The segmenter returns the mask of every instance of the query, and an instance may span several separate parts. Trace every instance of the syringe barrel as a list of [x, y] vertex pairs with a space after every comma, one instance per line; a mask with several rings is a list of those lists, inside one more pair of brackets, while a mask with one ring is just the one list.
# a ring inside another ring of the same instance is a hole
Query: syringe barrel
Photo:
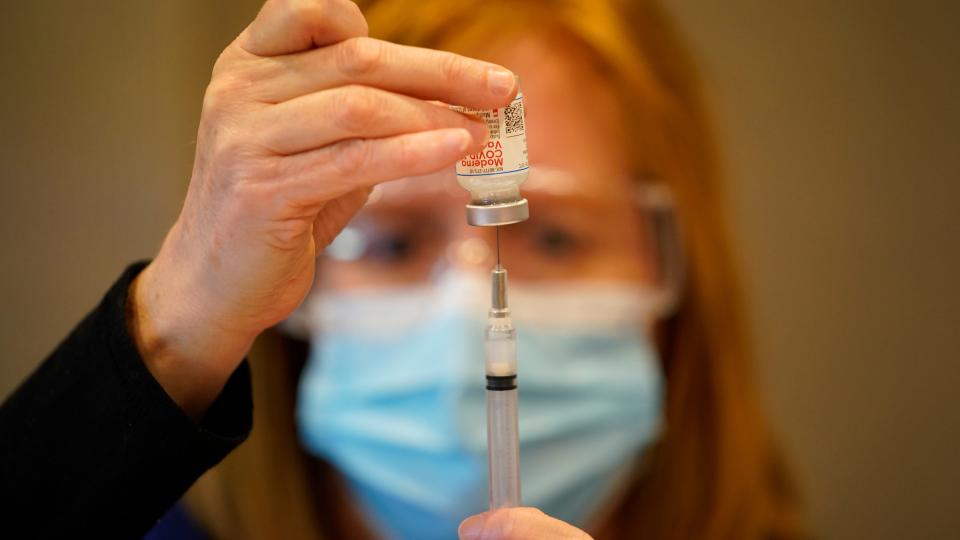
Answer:
[[485, 338], [486, 401], [487, 411], [489, 491], [490, 509], [520, 506], [519, 446], [517, 399], [517, 334], [513, 327], [507, 302], [507, 280], [506, 271], [499, 263], [492, 272], [492, 298]]
[[500, 381], [491, 381], [492, 377], [488, 377], [488, 385], [486, 393], [488, 440], [489, 502], [491, 510], [501, 508], [521, 506], [520, 487], [519, 444], [516, 379], [514, 375], [511, 389], [507, 389], [511, 384], [502, 377], [495, 377]]

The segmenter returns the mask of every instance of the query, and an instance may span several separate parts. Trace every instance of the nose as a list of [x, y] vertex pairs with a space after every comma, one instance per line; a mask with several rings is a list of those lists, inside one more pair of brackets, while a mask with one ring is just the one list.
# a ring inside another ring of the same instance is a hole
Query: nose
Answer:
[[478, 236], [472, 236], [459, 240], [455, 240], [448, 245], [446, 255], [448, 263], [455, 268], [463, 270], [467, 270], [481, 266], [488, 266], [490, 261], [490, 255], [492, 251], [486, 241]]
[[485, 270], [489, 268], [493, 262], [493, 250], [489, 242], [479, 234], [473, 234], [466, 238], [455, 240], [448, 245], [445, 255], [447, 263], [453, 267], [458, 269], [467, 270], [481, 268]]

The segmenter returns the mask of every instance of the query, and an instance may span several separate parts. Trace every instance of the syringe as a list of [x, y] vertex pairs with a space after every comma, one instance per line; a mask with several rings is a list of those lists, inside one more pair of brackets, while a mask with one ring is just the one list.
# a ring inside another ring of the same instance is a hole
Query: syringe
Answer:
[[507, 272], [499, 262], [499, 252], [498, 261], [492, 272], [492, 304], [489, 314], [485, 337], [486, 402], [487, 414], [489, 493], [490, 509], [520, 506], [519, 444], [517, 406], [517, 357], [516, 334], [507, 304]]
[[[500, 226], [513, 224], [529, 219], [529, 204], [521, 195], [519, 187], [528, 178], [529, 166], [524, 119], [524, 100], [517, 81], [518, 93], [511, 103], [498, 109], [482, 110], [454, 106], [453, 110], [480, 117], [488, 126], [489, 138], [483, 151], [461, 158], [456, 165], [457, 182], [470, 192], [470, 203], [466, 205], [466, 219], [468, 224], [476, 226], [497, 226], [497, 263], [492, 274], [492, 304], [489, 315], [485, 341], [486, 394], [488, 443], [489, 491], [491, 509], [520, 506], [519, 450], [518, 437], [516, 335], [507, 306], [507, 274], [500, 262], [499, 244]], [[503, 156], [496, 164], [486, 156], [491, 152]]]

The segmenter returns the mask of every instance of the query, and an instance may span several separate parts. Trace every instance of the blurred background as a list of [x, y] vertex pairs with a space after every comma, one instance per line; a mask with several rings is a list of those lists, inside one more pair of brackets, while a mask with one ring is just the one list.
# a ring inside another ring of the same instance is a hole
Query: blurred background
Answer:
[[[814, 529], [825, 539], [960, 538], [960, 509], [955, 492], [960, 483], [960, 407], [952, 399], [960, 385], [960, 248], [960, 3], [948, 1], [673, 0], [668, 4], [701, 62], [727, 158], [732, 225], [740, 249], [766, 407], [800, 476]], [[259, 0], [84, 1], [34, 0], [5, 4], [0, 22], [0, 242], [4, 246], [0, 271], [0, 399], [6, 396], [84, 315], [131, 260], [151, 257], [175, 218], [189, 178], [202, 93], [217, 54], [255, 14]]]

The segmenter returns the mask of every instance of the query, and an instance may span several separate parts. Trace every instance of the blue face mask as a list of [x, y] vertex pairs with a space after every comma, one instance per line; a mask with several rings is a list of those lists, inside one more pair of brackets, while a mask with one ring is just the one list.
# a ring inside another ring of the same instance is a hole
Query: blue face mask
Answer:
[[[490, 285], [484, 279], [452, 274], [433, 287], [323, 297], [310, 305], [315, 328], [312, 354], [301, 378], [296, 416], [305, 449], [333, 463], [346, 479], [373, 526], [386, 538], [429, 540], [455, 539], [460, 520], [487, 509], [486, 437], [482, 333]], [[661, 419], [662, 377], [656, 354], [643, 332], [643, 293], [625, 285], [585, 285], [525, 290], [515, 284], [511, 291], [514, 320], [518, 331], [522, 501], [560, 519], [582, 527], [618, 490], [641, 453], [657, 435]]]

